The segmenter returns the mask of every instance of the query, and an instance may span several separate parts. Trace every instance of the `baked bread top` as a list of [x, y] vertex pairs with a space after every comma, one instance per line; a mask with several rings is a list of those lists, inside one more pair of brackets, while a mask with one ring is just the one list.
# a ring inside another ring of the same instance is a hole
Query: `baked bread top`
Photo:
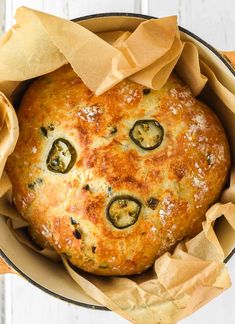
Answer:
[[101, 275], [128, 275], [142, 272], [153, 264], [155, 259], [185, 237], [191, 237], [199, 232], [207, 209], [218, 197], [224, 185], [230, 164], [230, 153], [224, 130], [215, 114], [203, 103], [195, 99], [188, 87], [173, 73], [162, 89], [154, 91], [128, 80], [123, 81], [101, 96], [95, 96], [72, 70], [70, 66], [66, 65], [56, 71], [41, 77], [34, 81], [24, 96], [18, 112], [20, 135], [14, 153], [9, 157], [6, 168], [13, 186], [13, 201], [20, 214], [29, 222], [32, 238], [41, 246], [51, 246], [60, 254], [66, 254], [72, 264], [86, 271]]

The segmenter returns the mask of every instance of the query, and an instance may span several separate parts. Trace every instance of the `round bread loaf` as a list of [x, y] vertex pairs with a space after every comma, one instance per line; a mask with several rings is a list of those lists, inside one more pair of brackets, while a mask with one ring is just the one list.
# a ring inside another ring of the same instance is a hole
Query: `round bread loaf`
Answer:
[[70, 66], [66, 65], [54, 72], [41, 77], [34, 81], [24, 96], [18, 112], [20, 135], [14, 152], [8, 160], [6, 169], [13, 186], [13, 201], [18, 211], [30, 224], [30, 232], [34, 241], [42, 247], [51, 246], [60, 254], [65, 254], [72, 264], [88, 272], [100, 275], [127, 275], [139, 273], [150, 267], [158, 256], [174, 247], [176, 243], [186, 237], [191, 237], [199, 232], [207, 209], [217, 199], [224, 185], [230, 164], [230, 153], [224, 130], [215, 114], [203, 103], [195, 99], [188, 87], [173, 73], [162, 89], [155, 91], [146, 88], [129, 80], [124, 80], [101, 96], [95, 96], [72, 70]]

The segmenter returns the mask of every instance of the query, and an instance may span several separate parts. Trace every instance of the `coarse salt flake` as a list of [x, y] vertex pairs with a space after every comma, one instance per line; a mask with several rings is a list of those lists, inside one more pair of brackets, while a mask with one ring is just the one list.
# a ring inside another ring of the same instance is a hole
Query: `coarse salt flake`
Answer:
[[37, 153], [37, 149], [36, 146], [33, 146], [31, 150], [32, 153], [35, 154]]
[[82, 119], [89, 122], [94, 122], [96, 119], [97, 115], [101, 114], [102, 112], [101, 108], [100, 107], [96, 105], [91, 105], [93, 106], [86, 106], [81, 108], [77, 113], [78, 116]]

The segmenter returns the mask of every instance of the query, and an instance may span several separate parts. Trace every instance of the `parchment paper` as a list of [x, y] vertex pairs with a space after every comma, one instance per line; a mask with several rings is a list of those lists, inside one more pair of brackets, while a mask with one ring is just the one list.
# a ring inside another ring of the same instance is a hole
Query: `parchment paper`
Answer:
[[[0, 215], [5, 216], [14, 234], [20, 242], [51, 258], [55, 257], [54, 251], [38, 250], [21, 229], [27, 227], [27, 223], [18, 215], [11, 202], [11, 185], [9, 179], [3, 170], [7, 159], [13, 150], [18, 136], [18, 127], [16, 114], [8, 98], [13, 100], [13, 92], [20, 82], [52, 71], [69, 62], [88, 87], [98, 95], [102, 93], [127, 77], [146, 86], [157, 89], [164, 84], [174, 68], [184, 81], [188, 84], [195, 95], [199, 94], [206, 84], [223, 105], [217, 105], [218, 112], [226, 121], [227, 117], [235, 121], [235, 95], [226, 88], [207, 64], [200, 59], [196, 46], [189, 42], [181, 42], [176, 17], [168, 17], [156, 20], [152, 19], [140, 24], [133, 33], [121, 31], [96, 35], [75, 23], [30, 9], [22, 7], [16, 13], [17, 23], [0, 41], [0, 114]], [[226, 289], [231, 285], [228, 273], [223, 261], [235, 245], [235, 172], [232, 166], [230, 186], [223, 192], [221, 201], [212, 206], [207, 212], [202, 232], [192, 239], [180, 242], [172, 254], [166, 253], [156, 260], [153, 269], [141, 275], [130, 277], [116, 277], [104, 278], [87, 274], [71, 267], [65, 257], [61, 257], [65, 267], [75, 282], [89, 295], [100, 303], [134, 323], [174, 323], [190, 314]], [[235, 129], [224, 124], [231, 143], [235, 142]]]

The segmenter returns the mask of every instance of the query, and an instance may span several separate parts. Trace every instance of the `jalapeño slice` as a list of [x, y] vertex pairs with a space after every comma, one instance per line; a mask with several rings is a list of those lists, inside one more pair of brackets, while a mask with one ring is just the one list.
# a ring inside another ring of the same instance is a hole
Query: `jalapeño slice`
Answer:
[[62, 138], [58, 138], [53, 142], [51, 150], [50, 150], [46, 161], [48, 169], [53, 172], [58, 173], [67, 173], [73, 166], [76, 160], [77, 155], [76, 152], [75, 148], [66, 140]]
[[125, 196], [117, 196], [112, 199], [109, 204], [107, 208], [107, 217], [114, 227], [121, 229], [126, 228], [134, 224], [137, 220], [139, 216], [141, 208], [141, 203], [135, 198], [128, 195], [123, 195]]
[[136, 145], [145, 150], [152, 150], [158, 147], [162, 142], [164, 133], [164, 129], [163, 128], [159, 122], [153, 119], [151, 120], [139, 120], [135, 122], [129, 133], [129, 135], [132, 140]]

